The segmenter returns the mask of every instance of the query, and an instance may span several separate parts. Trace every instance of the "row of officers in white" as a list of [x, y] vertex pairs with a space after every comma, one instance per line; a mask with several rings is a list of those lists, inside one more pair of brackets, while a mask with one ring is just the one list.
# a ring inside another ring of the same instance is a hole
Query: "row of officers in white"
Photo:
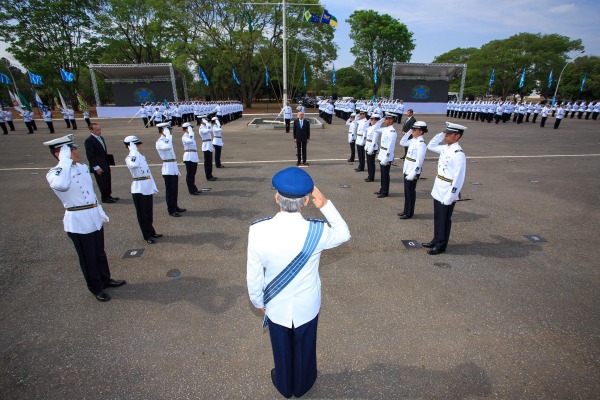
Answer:
[[[437, 135], [427, 145], [422, 136], [429, 131], [424, 121], [415, 121], [412, 126], [401, 138], [399, 144], [408, 148], [403, 167], [405, 203], [403, 212], [398, 214], [401, 220], [413, 218], [416, 200], [416, 186], [422, 171], [427, 149], [440, 155], [436, 177], [431, 194], [434, 200], [434, 238], [423, 246], [429, 248], [428, 253], [434, 255], [445, 252], [450, 235], [451, 217], [455, 204], [459, 199], [465, 177], [466, 165], [466, 157], [458, 142], [467, 128], [458, 124], [447, 122], [445, 130]], [[358, 154], [359, 162], [357, 172], [363, 171], [366, 160], [368, 175], [365, 182], [373, 182], [375, 177], [375, 159], [380, 163], [381, 187], [375, 193], [378, 198], [389, 197], [390, 171], [398, 136], [393, 125], [394, 120], [399, 116], [393, 113], [388, 113], [382, 118], [376, 113], [367, 118], [367, 109], [360, 109], [358, 117], [353, 113], [348, 120], [348, 141], [351, 151], [350, 161], [354, 161], [354, 152]]]

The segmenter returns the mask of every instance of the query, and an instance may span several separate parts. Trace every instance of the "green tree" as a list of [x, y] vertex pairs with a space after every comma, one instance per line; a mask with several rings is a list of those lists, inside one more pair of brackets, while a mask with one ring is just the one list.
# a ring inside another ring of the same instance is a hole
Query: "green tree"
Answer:
[[[358, 70], [370, 77], [374, 76], [375, 68], [378, 68], [378, 75], [386, 76], [390, 73], [393, 62], [409, 62], [415, 46], [413, 39], [413, 33], [408, 30], [406, 25], [386, 14], [381, 15], [373, 10], [357, 10], [352, 13], [346, 22], [350, 24], [351, 30], [350, 37], [354, 42], [351, 52], [356, 57], [354, 64]], [[371, 78], [373, 86], [373, 95], [377, 95], [379, 85]]]
[[[600, 57], [594, 56], [578, 57], [572, 64], [566, 67], [562, 77], [557, 96], [557, 99], [570, 99], [574, 100], [583, 99], [590, 101], [600, 99]], [[583, 91], [580, 92], [582, 80], [585, 74], [587, 77], [584, 86]], [[559, 79], [557, 74], [555, 80]], [[552, 91], [551, 96], [555, 93]]]
[[[56, 0], [52, 1], [36, 0], [4, 0], [0, 6], [0, 37], [9, 44], [8, 51], [26, 68], [43, 77], [45, 89], [60, 88], [67, 91], [74, 103], [74, 92], [78, 87], [82, 66], [90, 64], [98, 59], [99, 40], [93, 28], [94, 15], [99, 11], [98, 2], [91, 0]], [[63, 85], [60, 76], [60, 67], [75, 74], [73, 84]]]

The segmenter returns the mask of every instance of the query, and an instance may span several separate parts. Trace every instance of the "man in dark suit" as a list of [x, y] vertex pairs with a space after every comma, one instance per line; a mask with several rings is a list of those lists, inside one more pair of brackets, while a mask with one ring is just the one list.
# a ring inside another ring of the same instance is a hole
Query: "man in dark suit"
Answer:
[[[403, 126], [402, 131], [402, 135], [403, 135], [409, 131], [412, 127], [416, 121], [415, 117], [413, 115], [413, 111], [414, 110], [410, 109], [407, 112], [407, 118]], [[404, 160], [406, 156], [409, 147], [405, 147], [405, 152], [401, 159]], [[411, 134], [407, 140], [409, 140], [413, 138]]]
[[111, 196], [112, 192], [111, 185], [111, 174], [106, 144], [101, 135], [101, 129], [98, 123], [92, 123], [89, 127], [91, 134], [85, 141], [86, 156], [88, 157], [90, 172], [94, 175], [101, 194], [101, 199], [103, 203], [114, 203], [120, 198]]
[[307, 145], [310, 139], [310, 125], [308, 121], [304, 119], [304, 113], [300, 111], [297, 115], [298, 115], [298, 119], [294, 121], [294, 125], [293, 132], [294, 142], [297, 148], [297, 166], [306, 166], [310, 165], [306, 162], [307, 154]]

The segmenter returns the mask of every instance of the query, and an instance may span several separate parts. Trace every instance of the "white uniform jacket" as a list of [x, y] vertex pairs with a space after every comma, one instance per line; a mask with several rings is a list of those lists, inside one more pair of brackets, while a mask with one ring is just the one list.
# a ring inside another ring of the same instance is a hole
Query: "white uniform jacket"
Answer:
[[401, 139], [400, 144], [405, 147], [408, 146], [408, 148], [403, 167], [403, 172], [406, 176], [405, 179], [410, 181], [414, 180], [415, 176], [421, 174], [424, 161], [427, 149], [427, 146], [422, 136], [410, 139], [408, 139], [412, 131], [408, 131]]
[[195, 140], [193, 128], [188, 127], [182, 137], [182, 141], [184, 149], [183, 160], [184, 162], [189, 161], [197, 163], [199, 161], [197, 145]]
[[133, 179], [131, 186], [131, 193], [137, 193], [145, 195], [151, 195], [158, 192], [158, 190], [147, 162], [146, 157], [136, 149], [130, 150], [129, 154], [126, 158], [125, 161]]
[[346, 126], [347, 124], [349, 126], [348, 131], [348, 143], [351, 143], [356, 141], [358, 125], [356, 120], [351, 121], [350, 117], [346, 122]]
[[66, 210], [63, 220], [64, 230], [67, 232], [79, 234], [88, 234], [100, 230], [103, 224], [103, 218], [108, 221], [108, 219], [100, 203], [98, 203], [88, 165], [83, 164], [74, 163], [72, 159], [66, 159], [59, 162], [57, 166], [49, 170], [46, 176], [47, 181], [52, 189], [62, 202], [65, 209], [86, 206], [95, 204], [96, 207], [74, 211]]
[[365, 118], [363, 119], [359, 119], [357, 122], [357, 132], [356, 145], [359, 146], [365, 146], [367, 129], [369, 125], [369, 120]]
[[222, 133], [222, 128], [219, 123], [215, 123], [217, 124], [212, 125], [212, 133], [213, 138], [212, 142], [213, 146], [223, 146]]
[[[279, 212], [273, 218], [254, 223], [249, 229], [247, 263], [247, 281], [249, 296], [254, 306], [258, 308], [264, 307], [263, 290], [302, 250], [309, 228], [309, 221], [305, 220], [300, 213]], [[325, 225], [323, 233], [316, 248], [305, 265], [289, 284], [266, 305], [266, 313], [269, 319], [275, 323], [289, 328], [293, 326], [298, 327], [314, 319], [319, 312], [321, 301], [321, 285], [318, 271], [321, 251], [336, 247], [350, 239], [350, 233], [347, 225], [333, 204], [329, 201], [320, 210], [331, 226]]]
[[202, 152], [207, 151], [214, 152], [214, 147], [212, 143], [211, 133], [212, 129], [212, 128], [206, 125], [202, 124], [201, 123], [199, 130], [199, 134], [202, 140]]
[[178, 168], [176, 157], [173, 146], [172, 136], [169, 129], [165, 128], [163, 129], [164, 135], [160, 136], [156, 143], [156, 148], [160, 157], [163, 161], [162, 170], [162, 175], [180, 175]]
[[466, 157], [460, 145], [457, 142], [450, 146], [440, 144], [444, 139], [445, 133], [438, 133], [429, 143], [427, 147], [430, 151], [440, 154], [437, 174], [431, 194], [433, 198], [445, 205], [450, 205], [459, 199], [459, 194], [465, 179], [466, 165]]
[[394, 151], [396, 143], [397, 137], [397, 133], [393, 125], [391, 125], [386, 127], [382, 128], [380, 150], [378, 157], [380, 164], [384, 165], [390, 163], [394, 160]]
[[365, 151], [366, 149], [367, 154], [371, 155], [379, 149], [378, 140], [379, 142], [379, 137], [381, 133], [381, 126], [384, 120], [382, 118], [373, 125], [369, 125], [367, 129]]

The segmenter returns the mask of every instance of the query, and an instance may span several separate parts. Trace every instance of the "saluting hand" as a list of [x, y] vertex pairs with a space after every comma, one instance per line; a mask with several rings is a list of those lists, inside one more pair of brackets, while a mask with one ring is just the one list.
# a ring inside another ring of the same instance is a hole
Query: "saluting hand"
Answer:
[[71, 159], [71, 150], [70, 146], [65, 144], [66, 145], [62, 145], [58, 157], [59, 161], [62, 161], [67, 159]]
[[319, 209], [323, 207], [328, 201], [319, 189], [315, 186], [314, 187], [312, 194], [313, 200], [312, 200], [314, 205]]

